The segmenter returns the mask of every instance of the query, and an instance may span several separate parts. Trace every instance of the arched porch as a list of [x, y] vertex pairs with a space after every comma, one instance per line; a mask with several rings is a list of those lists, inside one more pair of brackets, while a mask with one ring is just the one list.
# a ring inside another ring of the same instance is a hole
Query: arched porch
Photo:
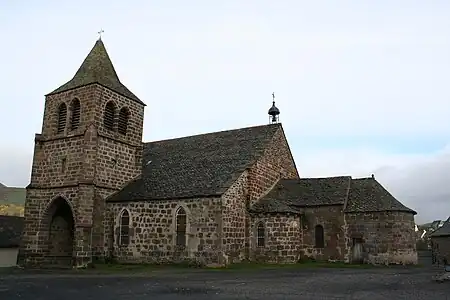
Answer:
[[72, 267], [74, 263], [73, 258], [75, 225], [74, 222], [74, 214], [71, 206], [67, 200], [61, 196], [56, 198], [50, 203], [45, 212], [42, 221], [43, 222], [42, 226], [45, 244], [44, 245], [46, 260], [47, 263], [54, 267]]

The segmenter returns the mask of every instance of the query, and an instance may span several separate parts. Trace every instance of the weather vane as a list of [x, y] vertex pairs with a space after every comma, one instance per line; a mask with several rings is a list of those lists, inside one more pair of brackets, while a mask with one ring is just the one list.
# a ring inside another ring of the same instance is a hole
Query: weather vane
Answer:
[[272, 93], [273, 101], [275, 101], [275, 93], [274, 92]]
[[103, 32], [104, 34], [104, 30], [102, 29], [98, 32], [99, 36], [100, 41], [101, 40], [102, 34]]

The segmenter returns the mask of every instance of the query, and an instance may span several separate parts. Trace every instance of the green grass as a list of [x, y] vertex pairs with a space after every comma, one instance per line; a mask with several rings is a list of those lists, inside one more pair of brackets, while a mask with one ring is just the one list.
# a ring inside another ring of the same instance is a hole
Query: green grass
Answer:
[[283, 269], [287, 270], [316, 268], [330, 268], [353, 269], [365, 269], [382, 268], [399, 267], [397, 266], [374, 265], [364, 264], [348, 264], [340, 262], [333, 263], [323, 262], [309, 262], [290, 264], [279, 264], [257, 263], [250, 262], [244, 263], [233, 264], [223, 267], [193, 267], [186, 264], [167, 264], [163, 265], [151, 264], [95, 264], [88, 268], [80, 271], [90, 271], [104, 273], [119, 273], [123, 272], [140, 273], [144, 273], [167, 270], [170, 271], [195, 270], [204, 270], [217, 272], [226, 271], [244, 271], [267, 270]]

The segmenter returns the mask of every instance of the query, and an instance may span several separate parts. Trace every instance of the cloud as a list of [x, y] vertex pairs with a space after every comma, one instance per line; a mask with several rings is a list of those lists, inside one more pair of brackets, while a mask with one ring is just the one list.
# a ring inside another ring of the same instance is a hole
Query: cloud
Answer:
[[297, 166], [301, 176], [314, 177], [341, 175], [351, 175], [355, 177], [367, 177], [374, 173], [376, 179], [390, 191], [402, 203], [418, 212], [416, 222], [425, 222], [437, 219], [446, 219], [450, 214], [450, 145], [437, 151], [425, 154], [394, 154], [367, 148], [334, 149], [298, 150], [295, 154]]

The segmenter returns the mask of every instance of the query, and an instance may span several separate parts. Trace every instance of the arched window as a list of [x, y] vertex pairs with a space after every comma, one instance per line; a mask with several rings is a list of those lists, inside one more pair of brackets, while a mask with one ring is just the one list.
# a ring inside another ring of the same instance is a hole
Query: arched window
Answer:
[[128, 109], [124, 107], [124, 108], [121, 109], [119, 113], [118, 128], [118, 132], [124, 135], [126, 135], [128, 126], [129, 118], [130, 114]]
[[114, 131], [114, 123], [116, 110], [115, 105], [112, 101], [111, 101], [106, 104], [104, 114], [104, 127], [108, 130]]
[[176, 212], [176, 245], [180, 247], [185, 247], [186, 245], [186, 233], [187, 217], [186, 212], [183, 207], [180, 207]]
[[324, 248], [324, 243], [325, 245], [324, 238], [324, 229], [322, 225], [316, 225], [315, 228], [315, 247], [318, 248]]
[[261, 221], [257, 226], [257, 246], [260, 247], [265, 247], [265, 227], [263, 223]]
[[119, 231], [120, 229], [119, 236], [119, 245], [121, 246], [125, 246], [129, 244], [130, 240], [129, 234], [130, 224], [130, 216], [128, 211], [127, 210], [123, 210], [120, 216], [120, 220]]
[[67, 113], [67, 107], [65, 103], [61, 103], [58, 109], [58, 118], [57, 129], [57, 133], [63, 133], [66, 125]]
[[78, 99], [74, 99], [71, 104], [71, 130], [74, 130], [78, 128], [80, 123], [80, 111], [81, 107], [80, 102]]

